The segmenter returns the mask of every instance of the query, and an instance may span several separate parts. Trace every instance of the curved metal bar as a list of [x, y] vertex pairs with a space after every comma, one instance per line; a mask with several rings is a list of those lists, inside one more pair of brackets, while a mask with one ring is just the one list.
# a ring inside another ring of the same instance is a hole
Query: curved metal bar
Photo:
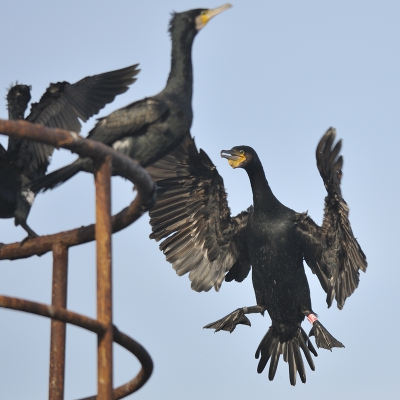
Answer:
[[[23, 121], [10, 121], [0, 120], [0, 134], [42, 142], [57, 147], [63, 147], [83, 157], [90, 157], [97, 163], [105, 163], [106, 158], [111, 159], [113, 171], [134, 183], [138, 193], [133, 202], [111, 219], [113, 233], [125, 228], [141, 216], [155, 201], [154, 183], [144, 169], [135, 161], [128, 157], [116, 152], [110, 147], [98, 142], [83, 138], [73, 132], [57, 129], [53, 129]], [[119, 399], [128, 395], [139, 389], [149, 378], [153, 369], [153, 364], [150, 356], [140, 344], [118, 330], [114, 325], [102, 323], [98, 321], [67, 310], [61, 303], [52, 306], [0, 295], [0, 307], [29, 312], [56, 320], [73, 324], [96, 333], [99, 337], [104, 336], [106, 332], [112, 333], [112, 340], [134, 354], [142, 364], [142, 368], [133, 380], [111, 391], [113, 399]], [[19, 243], [4, 245], [0, 248], [0, 259], [18, 259], [43, 254], [54, 249], [57, 244], [65, 250], [72, 246], [95, 240], [95, 224], [87, 226], [56, 234], [38, 237], [25, 242], [23, 246]], [[63, 391], [61, 388], [57, 393], [58, 398], [63, 398]], [[108, 236], [110, 236], [110, 228], [108, 224]], [[100, 239], [105, 235], [98, 234]], [[111, 345], [111, 339], [108, 344], [108, 349]], [[97, 399], [96, 395], [89, 399]], [[110, 391], [107, 397], [111, 396]]]
[[[87, 226], [51, 235], [39, 236], [38, 238], [27, 240], [22, 247], [20, 242], [6, 245], [0, 248], [0, 260], [7, 259], [12, 260], [16, 259], [27, 258], [33, 255], [42, 255], [52, 250], [53, 243], [60, 242], [67, 247], [71, 247], [80, 244], [86, 243], [94, 240], [95, 236], [94, 229], [96, 225], [92, 224]], [[112, 217], [112, 232], [115, 233], [125, 228], [138, 219], [146, 210], [141, 201], [139, 194], [130, 205], [117, 214]]]
[[[137, 376], [125, 384], [114, 389], [112, 395], [113, 400], [117, 400], [125, 397], [140, 389], [147, 381], [151, 376], [153, 369], [153, 363], [151, 358], [147, 351], [137, 342], [125, 334], [119, 331], [117, 327], [114, 324], [113, 337], [114, 341], [135, 355], [138, 359], [142, 366], [142, 367]], [[92, 396], [78, 400], [97, 400], [97, 396]]]
[[4, 296], [0, 296], [0, 307], [22, 311], [65, 322], [70, 323], [100, 335], [105, 331], [105, 327], [98, 321], [74, 312], [69, 311], [64, 308], [49, 305], [30, 301], [28, 300]]
[[[81, 156], [96, 159], [101, 159], [111, 155], [113, 168], [118, 174], [134, 183], [138, 193], [133, 202], [126, 208], [112, 217], [112, 232], [114, 233], [125, 228], [136, 220], [151, 207], [155, 199], [154, 183], [144, 169], [134, 160], [115, 151], [110, 147], [99, 142], [83, 138], [75, 133], [59, 129], [53, 129], [30, 123], [26, 121], [9, 121], [0, 119], [0, 133], [13, 137], [24, 138], [41, 142], [71, 150]], [[51, 250], [54, 242], [61, 242], [67, 247], [89, 242], [95, 239], [94, 224], [87, 226], [56, 234], [43, 236], [28, 240], [22, 247], [19, 242], [5, 245], [0, 248], [0, 260], [25, 258], [35, 255], [42, 255]]]
[[[63, 308], [48, 305], [30, 301], [6, 296], [0, 296], [0, 307], [22, 311], [61, 321], [69, 323], [98, 334], [104, 333], [105, 327], [98, 321], [74, 312], [69, 311]], [[120, 399], [136, 391], [142, 387], [150, 377], [153, 370], [153, 363], [151, 358], [147, 351], [136, 341], [118, 330], [114, 324], [113, 329], [113, 341], [117, 343], [137, 357], [142, 366], [138, 374], [131, 380], [125, 384], [118, 387], [113, 390], [113, 400]], [[81, 400], [95, 400], [97, 396], [91, 396]]]
[[114, 324], [113, 340], [120, 345], [135, 355], [138, 359], [142, 366], [142, 367], [137, 376], [127, 383], [113, 390], [113, 396], [114, 400], [123, 398], [141, 388], [151, 376], [153, 369], [153, 362], [148, 352], [136, 341], [118, 330]]

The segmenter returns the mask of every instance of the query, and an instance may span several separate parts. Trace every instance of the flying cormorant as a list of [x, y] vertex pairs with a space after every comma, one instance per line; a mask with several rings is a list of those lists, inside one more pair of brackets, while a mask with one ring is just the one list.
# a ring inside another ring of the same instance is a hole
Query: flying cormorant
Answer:
[[273, 193], [266, 179], [262, 165], [255, 151], [249, 146], [240, 146], [220, 152], [233, 168], [244, 168], [249, 177], [253, 194], [253, 206], [235, 217], [231, 217], [222, 178], [205, 152], [197, 149], [189, 134], [179, 147], [147, 169], [158, 185], [156, 206], [150, 211], [151, 237], [157, 241], [162, 240], [160, 248], [179, 276], [189, 273], [192, 289], [198, 291], [219, 290], [223, 280], [243, 282], [252, 267], [252, 280], [257, 302], [256, 306], [240, 308], [223, 318], [204, 327], [232, 332], [238, 324], [251, 325], [245, 314], [268, 312], [273, 323], [256, 350], [256, 358], [261, 357], [257, 370], [260, 374], [270, 359], [269, 380], [274, 378], [280, 355], [288, 362], [290, 382], [295, 385], [297, 371], [303, 383], [307, 380], [300, 349], [301, 349], [311, 369], [315, 370], [311, 354], [318, 355], [301, 325], [306, 316], [312, 325], [310, 336], [314, 334], [317, 346], [327, 349], [344, 346], [331, 335], [318, 320], [312, 308], [308, 283], [303, 264], [303, 258], [317, 276], [327, 295], [328, 308], [336, 298], [338, 308], [342, 308], [347, 297], [351, 295], [359, 284], [359, 269], [365, 272], [367, 265], [366, 258], [352, 232], [348, 216], [349, 209], [341, 194], [340, 184], [343, 159], [340, 155], [341, 140], [333, 147], [336, 131], [331, 128], [324, 135], [318, 145], [316, 153], [317, 165], [327, 191], [323, 223], [320, 228], [306, 213], [298, 213], [280, 203]]
[[[171, 61], [171, 67], [166, 86], [159, 94], [135, 102], [112, 113], [99, 121], [89, 134], [87, 138], [100, 141], [112, 147], [116, 150], [136, 160], [143, 166], [147, 166], [165, 155], [182, 141], [183, 137], [189, 132], [193, 120], [192, 101], [193, 82], [192, 59], [192, 47], [195, 36], [208, 22], [212, 18], [231, 7], [229, 3], [214, 9], [195, 9], [179, 13], [174, 13], [171, 18], [169, 30], [172, 42]], [[66, 181], [81, 171], [91, 171], [93, 167], [90, 159], [80, 158], [73, 163], [53, 172], [33, 183], [30, 187], [34, 192], [51, 189]]]
[[[38, 103], [33, 103], [27, 121], [40, 124], [48, 127], [65, 129], [70, 131], [79, 132], [81, 128], [80, 119], [85, 122], [93, 115], [98, 113], [105, 105], [112, 102], [116, 96], [127, 91], [129, 85], [136, 81], [135, 77], [139, 71], [136, 64], [127, 68], [87, 77], [73, 84], [66, 82], [60, 82], [50, 85]], [[28, 238], [37, 236], [35, 232], [29, 227], [26, 221], [36, 193], [25, 186], [34, 180], [44, 176], [54, 149], [52, 146], [24, 139], [9, 137], [7, 152], [1, 145], [0, 154], [0, 218], [15, 218], [15, 225], [21, 225], [28, 234]], [[24, 118], [24, 114], [30, 100], [30, 86], [17, 84], [9, 88], [7, 96], [9, 119], [19, 120]]]

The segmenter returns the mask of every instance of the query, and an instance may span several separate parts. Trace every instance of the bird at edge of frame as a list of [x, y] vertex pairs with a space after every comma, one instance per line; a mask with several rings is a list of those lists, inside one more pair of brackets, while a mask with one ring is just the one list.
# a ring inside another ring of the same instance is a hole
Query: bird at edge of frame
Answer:
[[[51, 83], [38, 103], [32, 103], [30, 114], [24, 119], [33, 123], [37, 123], [47, 127], [63, 129], [79, 133], [81, 129], [80, 119], [85, 122], [92, 116], [97, 113], [107, 104], [112, 102], [116, 96], [127, 91], [129, 86], [136, 81], [135, 76], [139, 73], [138, 64], [121, 69], [87, 77], [73, 84], [66, 82]], [[27, 223], [27, 218], [33, 203], [36, 193], [26, 186], [31, 182], [45, 175], [55, 147], [49, 145], [24, 139], [9, 137], [7, 149], [0, 145], [0, 218], [14, 218], [15, 225], [20, 225], [29, 235], [22, 241], [38, 236]], [[31, 98], [29, 86], [17, 83], [8, 89], [7, 100], [7, 107], [10, 120], [23, 120], [25, 112]]]
[[[144, 167], [148, 166], [167, 154], [179, 144], [190, 130], [192, 124], [193, 114], [192, 105], [193, 83], [192, 46], [197, 33], [214, 17], [232, 7], [229, 3], [213, 9], [194, 9], [187, 11], [173, 14], [170, 20], [169, 31], [172, 43], [170, 71], [165, 88], [158, 94], [132, 103], [112, 113], [108, 116], [100, 119], [93, 129], [89, 133], [88, 138], [112, 146], [115, 150], [136, 160]], [[93, 162], [87, 158], [78, 158], [75, 162], [51, 173], [29, 185], [30, 190], [36, 193], [57, 187], [68, 180], [81, 171], [93, 172]]]
[[[303, 259], [317, 276], [322, 287], [327, 294], [326, 300], [329, 308], [335, 299], [340, 310], [347, 299], [359, 285], [359, 270], [365, 272], [367, 267], [366, 257], [353, 234], [348, 217], [349, 209], [341, 193], [341, 183], [343, 159], [340, 154], [341, 140], [334, 145], [336, 130], [331, 127], [321, 139], [316, 150], [317, 166], [327, 191], [322, 227], [317, 225], [306, 213], [298, 213], [282, 204], [274, 195], [265, 176], [263, 167], [255, 150], [247, 146], [239, 146], [221, 152], [221, 156], [227, 159], [230, 166], [243, 169], [248, 173], [253, 195], [253, 206], [235, 216], [231, 216], [222, 178], [206, 153], [202, 150], [198, 151], [192, 138], [188, 134], [180, 146], [148, 169], [157, 186], [157, 200], [154, 208], [150, 210], [151, 238], [161, 242], [160, 248], [179, 276], [189, 273], [192, 289], [199, 292], [208, 291], [213, 287], [218, 291], [223, 280], [243, 282], [252, 267], [252, 279], [257, 305], [239, 308], [228, 315], [203, 327], [218, 330], [232, 332], [238, 324], [251, 325], [246, 314], [268, 312], [272, 324], [258, 346], [255, 356], [259, 361], [257, 370], [260, 374], [270, 361], [268, 376], [270, 380], [274, 379], [280, 356], [288, 363], [290, 384], [295, 385], [297, 372], [302, 382], [307, 382], [302, 352], [311, 370], [315, 369], [313, 358], [317, 353], [309, 337], [314, 336], [317, 347], [330, 350], [334, 347], [344, 347], [342, 343], [335, 339], [321, 323], [312, 307], [309, 287], [304, 268]], [[301, 326], [305, 317], [313, 326], [308, 336]]]

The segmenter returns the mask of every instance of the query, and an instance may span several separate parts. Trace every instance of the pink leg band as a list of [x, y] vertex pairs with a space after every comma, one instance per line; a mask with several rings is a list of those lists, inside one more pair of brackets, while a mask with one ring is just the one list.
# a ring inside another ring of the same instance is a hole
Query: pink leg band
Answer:
[[307, 317], [308, 321], [312, 324], [319, 319], [313, 314], [309, 314]]

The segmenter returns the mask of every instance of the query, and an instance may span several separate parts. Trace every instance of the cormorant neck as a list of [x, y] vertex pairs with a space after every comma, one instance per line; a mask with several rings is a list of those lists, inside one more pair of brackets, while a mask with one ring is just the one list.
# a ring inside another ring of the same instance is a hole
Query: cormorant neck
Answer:
[[262, 165], [260, 161], [257, 161], [251, 168], [245, 169], [249, 177], [252, 189], [253, 195], [253, 204], [255, 212], [261, 212], [267, 214], [274, 215], [276, 212], [282, 205], [279, 201], [274, 195], [271, 189], [265, 176], [264, 170]]
[[26, 107], [24, 107], [24, 108], [13, 105], [8, 105], [8, 116], [9, 120], [19, 120], [24, 119], [24, 115]]
[[195, 35], [193, 31], [187, 31], [177, 26], [171, 36], [172, 41], [171, 62], [171, 68], [167, 83], [165, 90], [172, 88], [175, 93], [179, 93], [185, 95], [190, 101], [192, 97], [193, 80], [192, 57], [192, 47]]

